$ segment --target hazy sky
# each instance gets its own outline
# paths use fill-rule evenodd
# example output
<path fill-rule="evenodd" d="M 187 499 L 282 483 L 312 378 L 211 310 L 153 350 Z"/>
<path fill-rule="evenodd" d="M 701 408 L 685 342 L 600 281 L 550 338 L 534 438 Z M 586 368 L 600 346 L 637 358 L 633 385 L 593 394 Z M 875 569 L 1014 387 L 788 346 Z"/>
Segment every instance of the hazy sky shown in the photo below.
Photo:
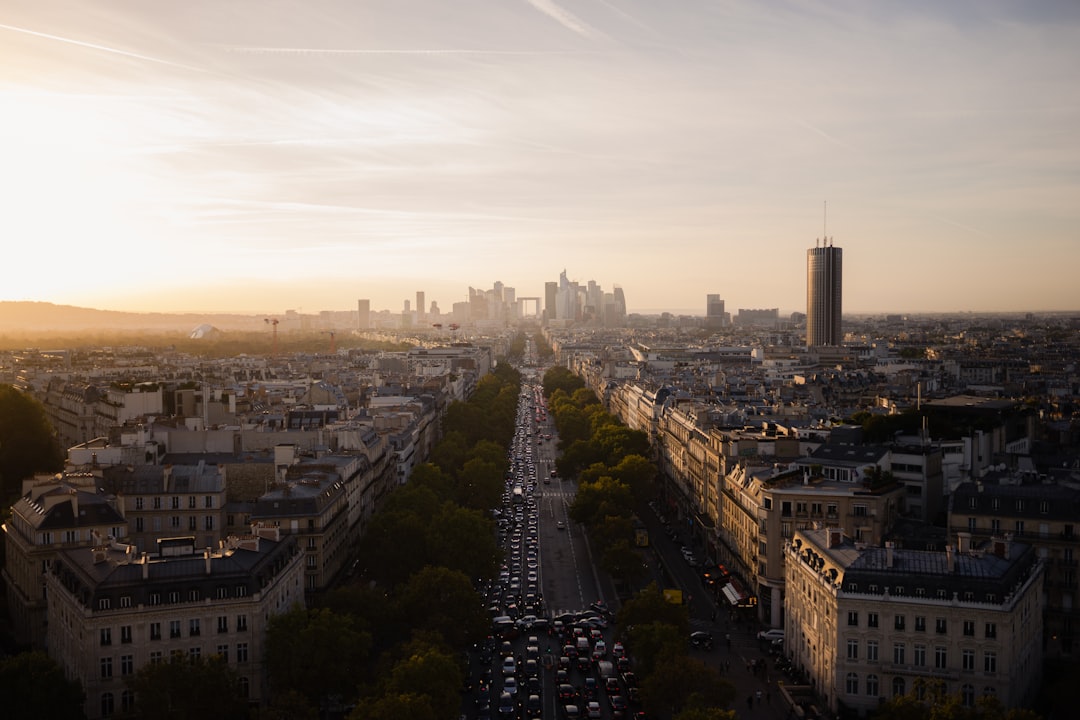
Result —
<path fill-rule="evenodd" d="M 357 297 L 396 311 L 420 289 L 446 312 L 473 287 L 501 282 L 534 297 L 565 268 L 570 279 L 623 286 L 630 309 L 694 309 L 703 314 L 706 293 L 719 293 L 728 306 L 805 310 L 806 252 L 823 233 L 823 201 L 828 201 L 828 234 L 844 251 L 844 311 L 1080 310 L 1080 1 L 948 0 L 778 2 L 727 0 L 3 0 L 0 10 L 0 235 L 5 270 L 0 299 L 45 301 L 124 310 L 310 311 L 354 308 Z"/>

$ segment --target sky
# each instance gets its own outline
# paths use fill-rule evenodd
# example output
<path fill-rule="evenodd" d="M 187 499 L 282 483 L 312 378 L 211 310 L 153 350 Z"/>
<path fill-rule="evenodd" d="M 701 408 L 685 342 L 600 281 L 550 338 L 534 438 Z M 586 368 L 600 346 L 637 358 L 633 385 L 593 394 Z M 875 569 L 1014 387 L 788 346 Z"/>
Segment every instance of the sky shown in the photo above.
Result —
<path fill-rule="evenodd" d="M 833 1 L 699 0 L 5 0 L 0 7 L 0 256 L 6 269 L 0 300 L 33 300 L 126 311 L 270 312 L 355 309 L 357 298 L 397 311 L 421 289 L 444 310 L 499 280 L 522 296 L 536 296 L 565 269 L 570 280 L 623 287 L 629 312 L 671 310 L 705 313 L 705 295 L 718 292 L 730 310 L 770 307 L 806 311 L 806 251 L 824 236 L 844 250 L 844 312 L 1048 311 L 1080 309 L 1080 3 L 1070 0 Z"/>

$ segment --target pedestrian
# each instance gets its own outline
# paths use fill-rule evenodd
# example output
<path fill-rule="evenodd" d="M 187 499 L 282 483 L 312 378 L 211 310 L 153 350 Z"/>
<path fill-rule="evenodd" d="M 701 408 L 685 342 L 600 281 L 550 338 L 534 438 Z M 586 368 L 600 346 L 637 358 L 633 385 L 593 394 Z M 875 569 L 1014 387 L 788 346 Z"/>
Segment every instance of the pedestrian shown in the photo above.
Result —
<path fill-rule="evenodd" d="M 759 705 L 760 705 L 762 698 L 763 694 L 761 690 L 757 690 L 755 694 L 758 706 Z"/>

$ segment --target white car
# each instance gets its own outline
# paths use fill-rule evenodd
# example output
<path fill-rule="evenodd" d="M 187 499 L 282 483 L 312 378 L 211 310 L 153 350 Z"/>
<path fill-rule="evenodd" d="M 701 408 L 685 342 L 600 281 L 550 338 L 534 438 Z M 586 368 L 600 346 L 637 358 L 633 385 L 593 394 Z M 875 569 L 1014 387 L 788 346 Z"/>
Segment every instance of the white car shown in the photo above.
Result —
<path fill-rule="evenodd" d="M 516 662 L 513 656 L 508 656 L 504 658 L 502 665 L 502 672 L 504 676 L 512 676 L 516 675 Z"/>
<path fill-rule="evenodd" d="M 760 640 L 766 640 L 771 641 L 778 640 L 783 640 L 785 635 L 784 630 L 780 629 L 770 629 L 757 632 L 757 638 Z"/>

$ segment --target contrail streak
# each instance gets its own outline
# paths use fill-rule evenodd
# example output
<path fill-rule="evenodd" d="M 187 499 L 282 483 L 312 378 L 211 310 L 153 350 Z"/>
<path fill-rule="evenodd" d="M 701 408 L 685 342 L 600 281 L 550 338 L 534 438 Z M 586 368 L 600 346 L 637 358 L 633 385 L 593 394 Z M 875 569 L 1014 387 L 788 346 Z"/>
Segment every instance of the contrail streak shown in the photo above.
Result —
<path fill-rule="evenodd" d="M 572 31 L 585 37 L 590 38 L 600 35 L 574 15 L 551 0 L 526 0 L 530 5 Z"/>
<path fill-rule="evenodd" d="M 455 55 L 500 56 L 570 55 L 596 54 L 600 51 L 580 50 L 522 50 L 452 49 L 352 49 L 277 47 L 259 47 L 231 46 L 223 48 L 227 52 L 249 54 L 325 55 L 412 55 L 451 56 Z"/>
<path fill-rule="evenodd" d="M 102 45 L 73 39 L 0 23 L 0 28 L 11 31 L 86 48 L 105 52 L 140 60 L 178 68 L 201 73 L 205 72 L 205 70 L 191 66 Z"/>

